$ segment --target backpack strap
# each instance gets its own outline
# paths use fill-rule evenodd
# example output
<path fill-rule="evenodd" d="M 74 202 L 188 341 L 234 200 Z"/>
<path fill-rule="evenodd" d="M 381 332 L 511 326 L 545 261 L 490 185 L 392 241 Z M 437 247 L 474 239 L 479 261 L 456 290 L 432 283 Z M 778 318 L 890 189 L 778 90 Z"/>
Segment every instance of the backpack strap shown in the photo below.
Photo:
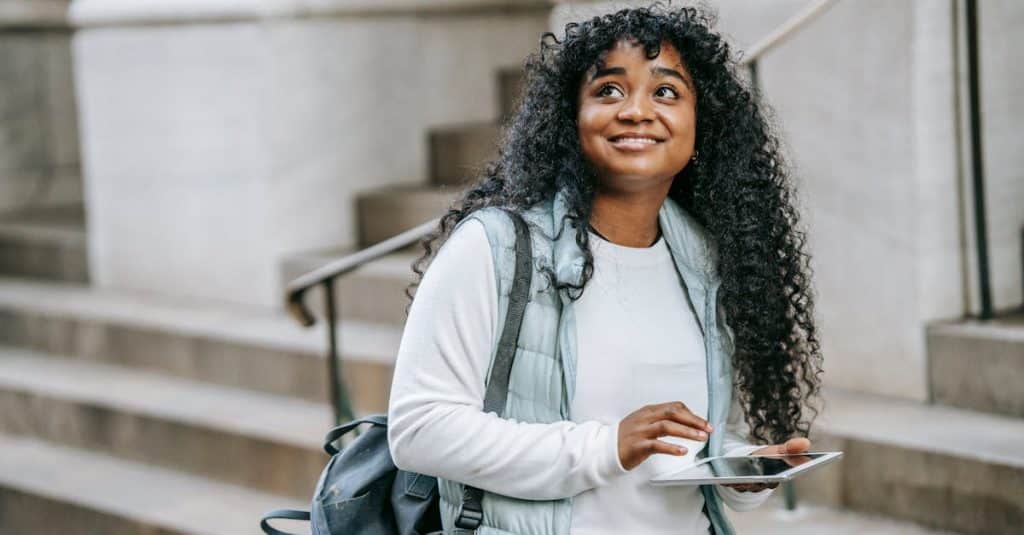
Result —
<path fill-rule="evenodd" d="M 530 297 L 533 255 L 531 238 L 528 225 L 519 214 L 509 210 L 505 210 L 514 223 L 516 234 L 516 263 L 505 324 L 501 333 L 485 395 L 483 407 L 483 412 L 495 412 L 499 417 L 503 414 L 507 400 L 510 376 L 515 357 L 518 338 L 526 307 Z M 482 501 L 484 490 L 466 485 L 463 490 L 463 502 L 455 521 L 456 534 L 468 534 L 477 529 L 483 520 Z"/>
<path fill-rule="evenodd" d="M 260 523 L 261 529 L 268 535 L 294 535 L 290 533 L 278 530 L 269 525 L 269 520 L 276 519 L 285 519 L 309 521 L 312 514 L 308 511 L 284 509 L 270 511 L 262 516 Z"/>

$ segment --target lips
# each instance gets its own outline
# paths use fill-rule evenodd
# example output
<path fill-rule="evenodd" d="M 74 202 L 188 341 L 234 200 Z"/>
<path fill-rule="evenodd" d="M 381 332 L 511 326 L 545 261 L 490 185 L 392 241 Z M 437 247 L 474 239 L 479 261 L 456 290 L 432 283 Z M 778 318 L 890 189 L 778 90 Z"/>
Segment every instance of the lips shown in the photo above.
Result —
<path fill-rule="evenodd" d="M 627 132 L 615 135 L 608 138 L 611 145 L 616 148 L 627 151 L 641 151 L 649 149 L 664 141 L 664 139 L 648 134 L 632 132 Z"/>
<path fill-rule="evenodd" d="M 623 133 L 617 134 L 608 138 L 610 142 L 623 141 L 631 141 L 652 143 L 656 143 L 664 141 L 663 138 L 650 134 L 646 134 L 634 132 L 625 132 Z"/>

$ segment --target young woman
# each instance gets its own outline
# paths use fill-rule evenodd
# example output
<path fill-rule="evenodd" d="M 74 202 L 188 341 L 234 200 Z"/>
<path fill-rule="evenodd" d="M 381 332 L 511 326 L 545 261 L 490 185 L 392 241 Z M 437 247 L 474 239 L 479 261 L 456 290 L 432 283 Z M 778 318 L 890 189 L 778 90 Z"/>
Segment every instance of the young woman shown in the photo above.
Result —
<path fill-rule="evenodd" d="M 415 270 L 421 277 L 408 317 L 395 370 L 389 413 L 389 444 L 399 468 L 439 476 L 445 529 L 454 528 L 464 483 L 485 490 L 480 535 L 514 534 L 732 533 L 720 503 L 742 511 L 759 506 L 772 490 L 759 486 L 653 487 L 649 478 L 705 456 L 805 452 L 809 447 L 809 400 L 818 396 L 821 359 L 814 323 L 808 266 L 790 181 L 758 99 L 739 78 L 729 46 L 711 28 L 711 18 L 697 9 L 654 7 L 621 11 L 568 26 L 561 41 L 547 33 L 537 54 L 527 59 L 524 95 L 504 135 L 498 158 L 445 216 Z M 482 411 L 485 383 L 505 315 L 514 263 L 514 226 L 502 209 L 516 211 L 529 223 L 534 246 L 533 279 L 503 417 Z"/>

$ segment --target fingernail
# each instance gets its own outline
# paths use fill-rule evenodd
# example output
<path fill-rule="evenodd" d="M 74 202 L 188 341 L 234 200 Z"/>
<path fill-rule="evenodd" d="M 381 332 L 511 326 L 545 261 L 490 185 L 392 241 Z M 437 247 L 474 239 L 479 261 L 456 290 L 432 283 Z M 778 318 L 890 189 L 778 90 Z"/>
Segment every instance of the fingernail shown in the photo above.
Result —
<path fill-rule="evenodd" d="M 699 438 L 703 439 L 707 437 L 707 434 L 704 432 L 698 431 L 698 433 L 697 433 Z"/>

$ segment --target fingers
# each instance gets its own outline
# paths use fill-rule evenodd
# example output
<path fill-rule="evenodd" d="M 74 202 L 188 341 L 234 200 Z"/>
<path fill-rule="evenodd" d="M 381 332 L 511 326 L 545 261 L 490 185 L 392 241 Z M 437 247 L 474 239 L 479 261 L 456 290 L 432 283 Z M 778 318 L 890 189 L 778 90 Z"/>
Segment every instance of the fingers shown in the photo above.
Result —
<path fill-rule="evenodd" d="M 740 492 L 759 492 L 766 489 L 776 489 L 778 485 L 777 481 L 772 483 L 759 483 L 737 484 L 727 484 L 726 487 L 732 488 Z"/>
<path fill-rule="evenodd" d="M 651 439 L 644 442 L 642 447 L 647 455 L 659 454 L 680 455 L 684 455 L 688 450 L 683 446 L 679 446 L 655 439 Z"/>
<path fill-rule="evenodd" d="M 811 445 L 810 441 L 806 438 L 802 437 L 797 437 L 788 440 L 783 444 L 781 446 L 783 454 L 796 454 L 805 452 L 809 450 Z"/>
<path fill-rule="evenodd" d="M 648 431 L 655 437 L 669 436 L 685 438 L 698 441 L 706 441 L 708 437 L 706 432 L 692 427 L 686 426 L 674 421 L 668 420 L 661 420 L 650 424 Z"/>
<path fill-rule="evenodd" d="M 682 402 L 677 401 L 667 403 L 645 406 L 645 413 L 652 423 L 661 420 L 670 420 L 709 433 L 713 431 L 712 426 L 704 419 L 692 413 Z"/>
<path fill-rule="evenodd" d="M 731 484 L 726 486 L 734 489 L 740 492 L 756 492 L 763 489 L 761 484 L 747 483 L 749 484 Z"/>
<path fill-rule="evenodd" d="M 764 447 L 750 453 L 750 455 L 776 455 L 797 454 L 805 452 L 810 449 L 811 443 L 807 438 L 797 437 L 788 440 L 784 443 Z"/>
<path fill-rule="evenodd" d="M 671 436 L 704 441 L 713 430 L 706 420 L 694 414 L 681 402 L 672 402 L 645 406 L 633 412 L 619 422 L 617 440 L 619 459 L 623 468 L 630 470 L 654 454 L 684 455 L 688 450 L 684 447 L 657 440 L 660 436 Z"/>

